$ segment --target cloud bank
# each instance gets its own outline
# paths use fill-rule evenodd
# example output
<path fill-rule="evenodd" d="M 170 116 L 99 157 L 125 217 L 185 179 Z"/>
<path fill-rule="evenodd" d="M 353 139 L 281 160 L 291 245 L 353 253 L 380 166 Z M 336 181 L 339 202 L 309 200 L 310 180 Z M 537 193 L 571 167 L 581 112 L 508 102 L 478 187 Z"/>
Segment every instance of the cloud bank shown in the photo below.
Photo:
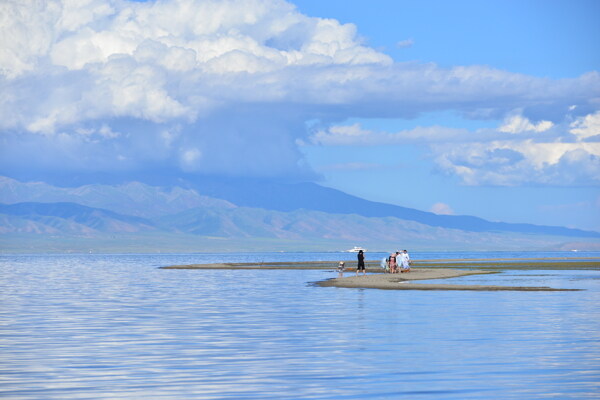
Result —
<path fill-rule="evenodd" d="M 336 125 L 348 118 L 412 118 L 426 111 L 453 110 L 467 118 L 508 118 L 494 133 L 477 133 L 479 140 L 466 143 L 461 137 L 472 133 L 445 128 L 419 128 L 404 135 L 430 143 L 432 149 L 443 142 L 432 138 L 439 135 L 461 143 L 450 151 L 436 151 L 438 163 L 446 172 L 458 174 L 469 183 L 513 181 L 526 168 L 533 169 L 536 182 L 560 180 L 564 168 L 582 168 L 588 175 L 597 173 L 597 148 L 600 75 L 594 71 L 575 79 L 552 80 L 507 72 L 483 66 L 461 66 L 447 69 L 433 64 L 394 62 L 389 56 L 366 45 L 354 25 L 303 15 L 292 4 L 279 0 L 168 0 L 140 3 L 121 0 L 9 0 L 1 3 L 0 45 L 0 168 L 6 172 L 21 170 L 71 172 L 125 172 L 163 169 L 177 172 L 247 176 L 315 177 L 297 145 L 304 142 L 327 144 L 336 134 Z M 306 121 L 318 121 L 324 130 L 321 138 L 306 128 Z M 545 137 L 560 128 L 568 137 L 556 134 L 550 143 L 530 136 L 536 133 Z M 484 175 L 495 168 L 494 177 Z"/>
<path fill-rule="evenodd" d="M 536 184 L 563 186 L 577 185 L 594 186 L 600 184 L 600 111 L 595 113 L 557 124 L 545 120 L 533 122 L 519 114 L 509 115 L 497 129 L 481 129 L 473 131 L 439 126 L 419 127 L 398 132 L 376 131 L 365 129 L 358 122 L 351 125 L 334 125 L 314 131 L 310 139 L 310 144 L 325 146 L 396 146 L 420 144 L 426 146 L 440 172 L 458 176 L 465 185 L 491 185 L 506 186 Z"/>

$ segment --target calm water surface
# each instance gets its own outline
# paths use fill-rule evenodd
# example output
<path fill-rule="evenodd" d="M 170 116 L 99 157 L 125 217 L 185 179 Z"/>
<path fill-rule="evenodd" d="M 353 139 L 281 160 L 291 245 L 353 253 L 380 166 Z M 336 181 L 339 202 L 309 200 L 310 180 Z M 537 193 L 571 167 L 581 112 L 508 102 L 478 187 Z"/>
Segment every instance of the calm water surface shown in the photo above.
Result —
<path fill-rule="evenodd" d="M 444 282 L 545 286 L 586 289 L 574 292 L 388 291 L 313 287 L 309 283 L 337 275 L 332 271 L 229 271 L 159 270 L 159 266 L 202 262 L 331 260 L 352 259 L 353 255 L 334 253 L 255 254 L 121 255 L 5 255 L 0 257 L 0 399 L 496 399 L 599 399 L 600 386 L 600 271 L 513 271 L 495 275 L 462 277 Z M 413 258 L 456 258 L 569 256 L 573 253 L 430 253 L 413 254 Z M 599 253 L 577 253 L 600 259 Z M 384 254 L 369 254 L 369 259 L 380 259 Z"/>

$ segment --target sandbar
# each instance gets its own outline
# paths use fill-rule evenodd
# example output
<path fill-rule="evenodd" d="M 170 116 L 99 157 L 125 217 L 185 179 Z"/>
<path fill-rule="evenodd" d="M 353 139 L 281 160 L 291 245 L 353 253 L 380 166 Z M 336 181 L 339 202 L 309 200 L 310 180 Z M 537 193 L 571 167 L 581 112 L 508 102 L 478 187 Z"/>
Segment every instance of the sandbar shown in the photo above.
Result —
<path fill-rule="evenodd" d="M 354 288 L 368 288 L 390 290 L 463 290 L 486 291 L 571 291 L 579 289 L 561 289 L 546 287 L 483 285 L 471 285 L 436 283 L 418 283 L 413 281 L 444 279 L 471 275 L 496 273 L 510 269 L 529 269 L 600 270 L 600 262 L 596 260 L 568 259 L 497 259 L 423 260 L 414 262 L 411 273 L 397 274 L 386 274 L 379 266 L 379 261 L 375 260 L 366 261 L 367 275 L 354 276 L 355 269 L 351 267 L 346 269 L 346 278 L 334 278 L 312 283 L 316 286 L 325 287 Z M 243 270 L 247 269 L 270 270 L 331 270 L 333 274 L 338 262 L 332 261 L 310 261 L 305 262 L 223 263 L 178 265 L 159 267 L 163 269 L 228 270 Z"/>
<path fill-rule="evenodd" d="M 202 270 L 219 269 L 235 270 L 246 269 L 263 269 L 261 270 L 278 269 L 305 270 L 329 270 L 336 267 L 337 262 L 333 261 L 309 261 L 307 262 L 275 262 L 253 263 L 219 263 L 199 264 L 177 265 L 158 267 L 162 269 L 204 269 Z M 371 264 L 367 264 L 367 266 L 374 267 L 375 263 L 371 261 Z"/>
<path fill-rule="evenodd" d="M 504 259 L 500 258 L 494 259 L 442 259 L 413 261 L 412 266 L 419 268 L 453 268 L 498 271 L 511 269 L 526 270 L 544 269 L 549 270 L 567 270 L 571 269 L 580 270 L 600 270 L 600 263 L 599 259 L 569 258 L 520 258 Z M 176 265 L 159 267 L 163 269 L 282 269 L 325 270 L 336 269 L 337 261 L 313 261 L 291 262 L 280 262 L 238 263 L 220 263 L 198 264 Z M 367 260 L 366 264 L 367 272 L 374 273 L 382 273 L 379 260 Z M 345 260 L 349 267 L 346 271 L 353 271 L 352 265 L 357 262 L 354 260 Z"/>
<path fill-rule="evenodd" d="M 323 287 L 356 288 L 364 288 L 390 290 L 458 290 L 481 291 L 572 291 L 578 289 L 559 289 L 547 287 L 515 286 L 485 285 L 475 285 L 432 283 L 418 283 L 412 282 L 418 280 L 428 280 L 452 278 L 471 275 L 486 274 L 490 274 L 497 273 L 492 271 L 447 269 L 435 268 L 413 268 L 410 273 L 396 274 L 373 274 L 354 276 L 356 275 L 339 278 L 334 278 L 314 283 L 315 285 Z"/>

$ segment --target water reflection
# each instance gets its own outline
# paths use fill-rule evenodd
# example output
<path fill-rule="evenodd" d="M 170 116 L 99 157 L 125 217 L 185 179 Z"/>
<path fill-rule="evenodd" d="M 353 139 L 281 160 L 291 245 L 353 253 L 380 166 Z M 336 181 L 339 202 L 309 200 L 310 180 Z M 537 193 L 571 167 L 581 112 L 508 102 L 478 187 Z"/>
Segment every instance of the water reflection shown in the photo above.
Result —
<path fill-rule="evenodd" d="M 172 399 L 285 399 L 440 398 L 593 398 L 598 392 L 600 357 L 600 319 L 596 308 L 600 297 L 600 280 L 595 271 L 514 271 L 504 274 L 456 278 L 456 283 L 516 284 L 586 288 L 584 292 L 424 292 L 361 290 L 311 287 L 305 283 L 334 276 L 333 271 L 174 271 L 156 269 L 161 265 L 199 262 L 199 255 L 121 256 L 5 256 L 1 258 L 0 306 L 0 397 L 30 399 L 133 398 Z M 322 259 L 323 255 L 309 254 L 297 258 Z M 235 255 L 246 260 L 257 255 Z M 328 254 L 334 262 L 338 254 Z"/>

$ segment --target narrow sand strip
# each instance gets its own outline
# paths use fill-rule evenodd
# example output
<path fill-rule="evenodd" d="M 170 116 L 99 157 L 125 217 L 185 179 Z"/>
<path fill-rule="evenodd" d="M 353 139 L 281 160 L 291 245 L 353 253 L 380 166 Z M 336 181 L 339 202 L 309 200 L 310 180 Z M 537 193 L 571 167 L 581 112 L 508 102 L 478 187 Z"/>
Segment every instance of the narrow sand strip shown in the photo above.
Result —
<path fill-rule="evenodd" d="M 572 262 L 577 261 L 598 261 L 599 257 L 522 257 L 520 258 L 472 258 L 467 259 L 463 258 L 451 259 L 421 259 L 417 262 L 429 263 L 446 262 L 503 262 L 526 261 L 568 261 Z"/>
<path fill-rule="evenodd" d="M 493 267 L 484 262 L 478 265 L 474 265 L 467 260 L 468 266 L 461 265 L 467 269 L 452 269 L 442 260 L 438 260 L 439 264 L 422 267 L 413 267 L 412 272 L 401 274 L 385 274 L 379 266 L 379 261 L 366 261 L 368 275 L 355 277 L 354 268 L 347 268 L 345 278 L 336 278 L 314 283 L 315 285 L 325 287 L 358 288 L 369 288 L 391 290 L 457 290 L 492 291 L 569 291 L 578 289 L 558 289 L 546 287 L 524 287 L 489 285 L 462 285 L 446 284 L 416 283 L 412 281 L 421 280 L 443 279 L 471 275 L 496 273 L 503 269 L 503 263 L 494 263 Z M 320 261 L 316 262 L 282 262 L 260 263 L 226 263 L 179 265 L 160 267 L 161 269 L 228 270 L 246 270 L 250 269 L 267 270 L 331 270 L 333 274 L 338 263 L 329 261 Z M 553 269 L 599 269 L 600 265 L 597 261 L 590 265 L 574 264 L 570 262 L 552 262 Z M 535 269 L 534 265 L 541 269 L 551 267 L 545 263 L 540 265 L 525 263 L 517 267 L 513 263 L 509 263 L 508 269 Z"/>
<path fill-rule="evenodd" d="M 390 290 L 459 290 L 482 291 L 572 291 L 578 289 L 558 289 L 547 287 L 531 287 L 509 286 L 487 285 L 467 285 L 420 283 L 413 283 L 414 280 L 422 280 L 441 279 L 480 274 L 489 274 L 495 272 L 473 270 L 467 271 L 448 269 L 437 269 L 418 268 L 409 273 L 401 274 L 377 274 L 343 277 L 345 278 L 335 278 L 324 281 L 316 282 L 315 284 L 322 287 L 361 288 L 368 288 Z"/>
<path fill-rule="evenodd" d="M 224 263 L 202 264 L 177 265 L 161 267 L 158 267 L 162 269 L 201 269 L 205 270 L 216 269 L 239 270 L 242 269 L 256 269 L 267 270 L 271 269 L 310 270 L 329 270 L 337 268 L 337 262 L 333 261 L 319 261 L 317 262 L 279 262 L 257 263 Z M 368 267 L 374 268 L 375 262 L 366 263 Z"/>
<path fill-rule="evenodd" d="M 462 269 L 493 270 L 497 271 L 509 269 L 522 270 L 540 269 L 557 270 L 567 270 L 571 269 L 578 270 L 600 270 L 600 261 L 596 260 L 592 261 L 577 258 L 547 259 L 466 259 L 458 260 L 454 259 L 424 260 L 413 261 L 412 266 L 420 270 L 426 268 L 434 268 L 445 269 L 453 267 L 458 267 Z M 337 261 L 311 261 L 307 262 L 276 262 L 254 263 L 223 263 L 178 265 L 159 267 L 163 269 L 315 269 L 328 270 L 337 268 Z M 365 262 L 368 273 L 382 273 L 379 260 L 369 260 Z M 346 271 L 353 271 L 356 264 L 356 260 L 345 260 L 341 259 L 338 261 L 346 261 L 348 267 Z"/>
<path fill-rule="evenodd" d="M 418 267 L 448 267 L 473 268 L 491 270 L 533 270 L 537 269 L 554 270 L 600 270 L 600 261 L 587 261 L 568 259 L 570 260 L 550 261 L 542 261 L 531 259 L 519 260 L 502 261 L 494 260 L 467 260 L 457 261 L 439 260 L 425 261 L 419 260 L 411 265 Z"/>

